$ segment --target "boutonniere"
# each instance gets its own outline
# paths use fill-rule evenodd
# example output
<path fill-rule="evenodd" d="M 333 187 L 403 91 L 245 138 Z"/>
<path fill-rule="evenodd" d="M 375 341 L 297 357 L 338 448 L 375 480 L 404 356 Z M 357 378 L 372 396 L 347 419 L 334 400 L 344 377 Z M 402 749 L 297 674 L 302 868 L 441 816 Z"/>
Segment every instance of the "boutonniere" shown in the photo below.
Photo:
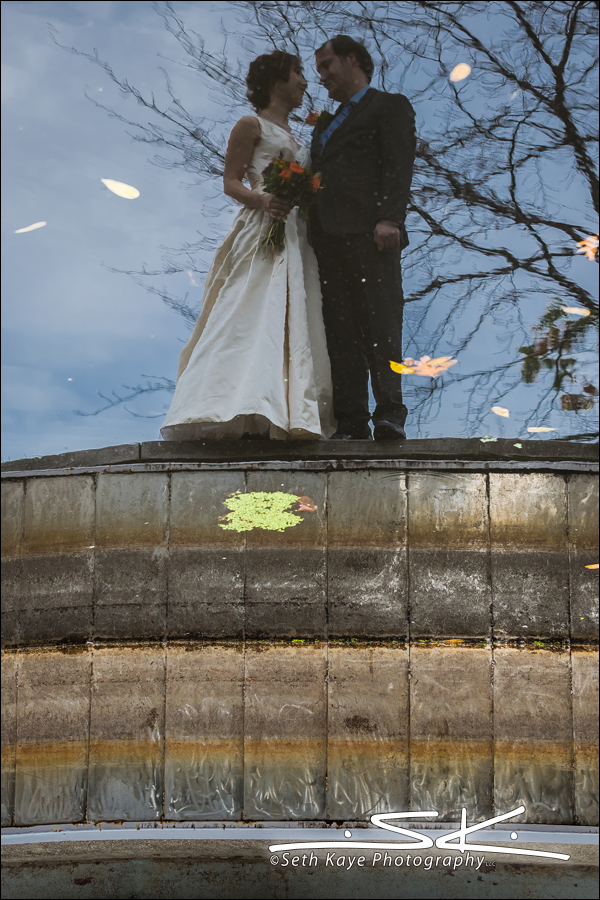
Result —
<path fill-rule="evenodd" d="M 326 110 L 324 110 L 319 113 L 315 110 L 311 110 L 305 120 L 305 124 L 306 124 L 318 130 L 324 129 L 330 122 L 334 118 L 334 114 Z"/>

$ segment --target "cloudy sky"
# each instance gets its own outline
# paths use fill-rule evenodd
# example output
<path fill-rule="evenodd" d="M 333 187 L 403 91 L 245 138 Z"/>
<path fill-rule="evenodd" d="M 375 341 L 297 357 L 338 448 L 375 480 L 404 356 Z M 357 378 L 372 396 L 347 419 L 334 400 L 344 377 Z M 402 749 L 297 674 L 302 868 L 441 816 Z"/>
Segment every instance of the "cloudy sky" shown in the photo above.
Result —
<path fill-rule="evenodd" d="M 226 233 L 233 209 L 214 215 L 216 185 L 197 186 L 184 172 L 152 166 L 150 147 L 131 139 L 128 127 L 88 101 L 84 92 L 133 119 L 150 121 L 147 113 L 120 93 L 100 67 L 55 45 L 48 32 L 51 25 L 59 43 L 89 53 L 95 50 L 115 71 L 166 106 L 168 102 L 159 65 L 167 65 L 176 91 L 193 114 L 224 119 L 216 96 L 209 96 L 192 70 L 165 62 L 164 58 L 182 60 L 182 52 L 149 2 L 11 2 L 2 3 L 2 109 L 3 113 L 2 260 L 3 332 L 3 460 L 155 439 L 172 395 L 159 393 L 127 408 L 158 418 L 137 418 L 121 405 L 95 416 L 77 416 L 74 411 L 92 412 L 104 404 L 99 395 L 145 382 L 144 376 L 175 378 L 178 354 L 189 333 L 182 319 L 126 276 L 108 269 L 160 269 L 164 247 L 175 247 L 198 239 L 198 232 L 220 238 Z M 203 2 L 173 3 L 190 27 L 202 34 L 209 49 L 220 49 L 219 19 L 233 14 L 224 4 Z M 460 436 L 459 411 L 465 398 L 449 389 L 428 428 L 410 437 Z M 198 309 L 202 295 L 202 279 L 183 273 L 154 281 Z M 501 348 L 488 328 L 474 347 L 468 364 L 476 366 Z M 135 186 L 141 194 L 135 201 L 118 197 L 102 184 L 103 177 Z M 492 414 L 482 433 L 502 434 L 507 425 Z M 14 232 L 42 220 L 47 226 L 23 234 Z M 593 277 L 580 257 L 583 282 L 587 287 Z M 520 402 L 524 409 L 533 402 L 525 387 Z M 417 111 L 417 127 L 429 111 L 424 106 Z M 407 332 L 417 310 L 408 311 Z M 313 94 L 325 100 L 313 83 Z"/>

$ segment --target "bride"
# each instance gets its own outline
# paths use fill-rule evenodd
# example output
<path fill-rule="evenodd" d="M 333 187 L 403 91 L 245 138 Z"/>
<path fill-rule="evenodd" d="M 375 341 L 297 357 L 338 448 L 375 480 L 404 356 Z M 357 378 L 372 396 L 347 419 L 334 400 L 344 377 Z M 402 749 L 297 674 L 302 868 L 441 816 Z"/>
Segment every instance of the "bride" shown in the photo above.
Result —
<path fill-rule="evenodd" d="M 244 205 L 216 253 L 207 277 L 201 311 L 192 335 L 180 355 L 175 395 L 160 431 L 164 440 L 231 440 L 249 436 L 284 440 L 329 438 L 334 431 L 331 376 L 321 308 L 321 294 L 316 257 L 307 240 L 305 221 L 298 217 L 298 210 L 262 190 L 262 170 L 277 156 L 309 165 L 309 150 L 295 139 L 287 121 L 290 111 L 301 106 L 307 85 L 299 58 L 280 50 L 257 57 L 250 65 L 247 78 L 248 97 L 258 116 L 243 116 L 232 129 L 227 149 L 223 181 L 225 194 Z M 272 221 L 286 218 L 284 249 L 274 253 L 260 244 Z"/>

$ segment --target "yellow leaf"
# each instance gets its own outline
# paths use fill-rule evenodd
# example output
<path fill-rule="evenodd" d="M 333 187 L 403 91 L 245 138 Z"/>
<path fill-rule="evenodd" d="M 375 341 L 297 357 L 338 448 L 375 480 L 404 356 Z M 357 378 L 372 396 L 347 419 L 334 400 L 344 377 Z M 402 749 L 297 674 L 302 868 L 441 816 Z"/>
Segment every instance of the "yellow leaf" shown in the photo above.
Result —
<path fill-rule="evenodd" d="M 583 316 L 589 316 L 591 311 L 585 308 L 573 307 L 561 307 L 562 311 L 568 313 L 575 314 Z"/>
<path fill-rule="evenodd" d="M 531 433 L 544 433 L 554 431 L 558 429 L 554 428 L 546 427 L 541 426 L 539 427 L 527 427 L 527 431 Z"/>
<path fill-rule="evenodd" d="M 471 66 L 465 63 L 458 63 L 453 69 L 449 77 L 451 82 L 458 82 L 465 79 L 469 75 L 471 71 Z"/>
<path fill-rule="evenodd" d="M 28 226 L 17 230 L 13 233 L 23 233 L 32 231 L 45 226 L 47 224 L 45 221 L 41 221 Z"/>
<path fill-rule="evenodd" d="M 109 179 L 103 179 L 101 181 L 108 189 L 117 195 L 125 199 L 135 199 L 140 196 L 140 191 L 130 185 Z"/>
<path fill-rule="evenodd" d="M 597 569 L 599 568 L 599 564 L 593 564 L 591 565 L 586 565 L 585 567 L 589 569 Z"/>
<path fill-rule="evenodd" d="M 393 371 L 399 374 L 414 374 L 415 368 L 407 366 L 401 363 L 390 361 L 390 365 Z"/>
<path fill-rule="evenodd" d="M 499 416 L 508 418 L 510 414 L 508 409 L 499 406 L 490 407 L 492 412 Z"/>

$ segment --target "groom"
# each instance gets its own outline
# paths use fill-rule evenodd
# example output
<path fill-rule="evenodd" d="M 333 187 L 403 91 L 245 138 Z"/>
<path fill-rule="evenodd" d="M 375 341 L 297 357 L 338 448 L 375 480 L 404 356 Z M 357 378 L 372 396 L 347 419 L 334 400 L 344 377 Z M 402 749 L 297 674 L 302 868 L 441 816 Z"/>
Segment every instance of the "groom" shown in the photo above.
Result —
<path fill-rule="evenodd" d="M 334 411 L 339 426 L 332 440 L 370 439 L 368 396 L 369 372 L 376 404 L 373 419 L 375 441 L 405 439 L 404 423 L 408 412 L 402 401 L 401 377 L 390 369 L 390 360 L 401 361 L 403 304 L 400 253 L 409 243 L 404 223 L 411 182 L 416 143 L 413 108 L 404 95 L 382 92 L 369 86 L 375 66 L 365 46 L 347 35 L 334 36 L 315 52 L 316 69 L 331 98 L 341 103 L 333 117 L 322 114 L 313 134 L 311 149 L 313 171 L 320 171 L 322 180 L 318 201 L 311 213 L 310 228 L 311 241 L 318 259 L 323 299 L 323 312 L 332 371 Z"/>

